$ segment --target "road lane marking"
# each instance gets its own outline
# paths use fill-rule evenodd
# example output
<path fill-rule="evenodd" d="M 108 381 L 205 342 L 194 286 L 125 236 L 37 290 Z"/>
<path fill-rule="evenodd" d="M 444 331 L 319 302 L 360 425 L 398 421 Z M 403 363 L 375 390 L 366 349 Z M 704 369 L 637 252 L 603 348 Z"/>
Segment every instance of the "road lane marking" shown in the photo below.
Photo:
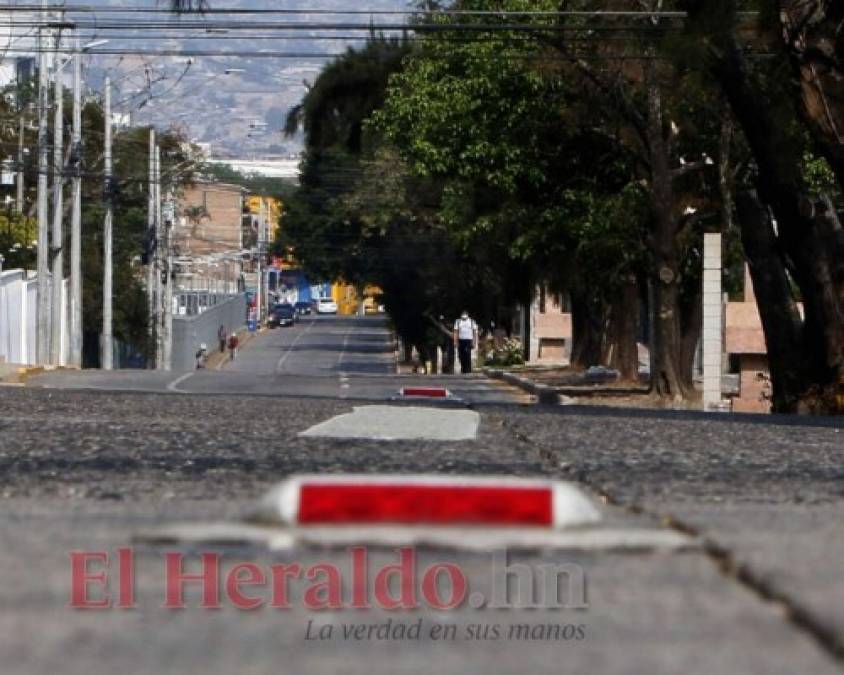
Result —
<path fill-rule="evenodd" d="M 288 347 L 286 352 L 281 356 L 276 365 L 275 370 L 276 374 L 281 374 L 281 370 L 283 365 L 291 353 L 293 348 L 294 348 L 302 337 L 310 331 L 315 324 L 317 320 L 312 320 L 308 327 L 298 335 Z"/>
<path fill-rule="evenodd" d="M 338 547 L 365 546 L 397 548 L 404 546 L 424 546 L 485 553 L 493 550 L 510 548 L 523 550 L 585 552 L 663 553 L 701 550 L 703 544 L 700 539 L 673 530 L 641 527 L 588 527 L 552 530 L 540 528 L 496 528 L 368 526 L 364 527 L 289 527 L 237 521 L 233 522 L 201 522 L 179 523 L 141 529 L 133 533 L 132 541 L 172 547 L 174 541 L 185 544 L 230 544 L 238 546 L 249 544 L 264 546 L 271 550 L 295 550 L 304 547 Z"/>
<path fill-rule="evenodd" d="M 353 412 L 336 416 L 300 432 L 298 436 L 307 437 L 352 438 L 381 440 L 406 440 L 418 439 L 448 441 L 457 440 L 471 440 L 476 439 L 480 418 L 477 412 L 468 410 L 453 410 L 416 406 L 399 406 L 374 405 L 353 407 Z"/>
<path fill-rule="evenodd" d="M 342 362 L 348 342 L 350 332 L 352 331 L 350 327 L 345 334 L 340 353 L 338 357 L 337 364 L 338 367 L 342 365 Z"/>
<path fill-rule="evenodd" d="M 170 382 L 167 386 L 167 390 L 178 393 L 187 393 L 182 390 L 178 389 L 179 385 L 195 374 L 194 372 L 187 372 Z"/>

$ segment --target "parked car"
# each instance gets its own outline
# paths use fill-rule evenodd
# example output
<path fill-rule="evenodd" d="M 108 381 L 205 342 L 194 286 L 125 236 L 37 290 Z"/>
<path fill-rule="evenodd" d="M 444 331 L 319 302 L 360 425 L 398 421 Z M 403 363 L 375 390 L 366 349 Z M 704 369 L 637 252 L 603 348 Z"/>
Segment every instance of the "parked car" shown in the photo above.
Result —
<path fill-rule="evenodd" d="M 322 298 L 318 298 L 316 305 L 316 312 L 319 314 L 336 314 L 338 310 L 337 305 L 333 299 L 329 297 Z"/>
<path fill-rule="evenodd" d="M 267 324 L 270 328 L 281 326 L 293 326 L 296 321 L 296 312 L 294 306 L 288 303 L 281 303 L 274 306 L 268 317 Z"/>
<path fill-rule="evenodd" d="M 297 301 L 294 306 L 297 314 L 302 315 L 310 315 L 312 310 L 311 307 L 311 303 L 306 301 Z"/>

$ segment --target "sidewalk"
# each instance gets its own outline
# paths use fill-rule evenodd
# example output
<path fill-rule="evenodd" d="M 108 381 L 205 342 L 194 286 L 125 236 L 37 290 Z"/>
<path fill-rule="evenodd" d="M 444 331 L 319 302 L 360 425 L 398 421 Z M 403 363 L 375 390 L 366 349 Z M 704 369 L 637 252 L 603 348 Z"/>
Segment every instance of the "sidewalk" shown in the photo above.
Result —
<path fill-rule="evenodd" d="M 537 397 L 539 403 L 551 405 L 567 405 L 576 404 L 651 409 L 700 410 L 700 400 L 693 400 L 679 404 L 672 402 L 669 407 L 665 402 L 651 396 L 650 388 L 646 380 L 635 383 L 617 381 L 615 371 L 601 367 L 592 368 L 586 371 L 579 371 L 568 368 L 530 366 L 513 368 L 487 367 L 483 372 L 490 377 L 504 381 Z"/>
<path fill-rule="evenodd" d="M 24 385 L 29 376 L 39 374 L 45 370 L 42 366 L 33 366 L 5 363 L 0 363 L 0 384 L 7 385 Z"/>
<path fill-rule="evenodd" d="M 205 368 L 208 369 L 220 370 L 231 361 L 227 348 L 223 353 L 217 350 L 218 345 L 214 344 L 215 351 L 207 357 Z M 266 327 L 261 326 L 256 333 L 251 333 L 244 327 L 237 332 L 239 344 L 238 351 L 250 343 L 255 336 L 265 331 Z"/>

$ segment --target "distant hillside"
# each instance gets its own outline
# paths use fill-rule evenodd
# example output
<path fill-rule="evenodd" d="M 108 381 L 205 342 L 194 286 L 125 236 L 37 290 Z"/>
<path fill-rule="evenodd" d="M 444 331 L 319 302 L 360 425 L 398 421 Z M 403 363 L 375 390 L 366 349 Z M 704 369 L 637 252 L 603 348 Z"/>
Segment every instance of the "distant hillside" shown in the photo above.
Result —
<path fill-rule="evenodd" d="M 164 56 L 160 57 L 97 57 L 90 72 L 95 87 L 108 69 L 120 88 L 115 95 L 116 107 L 131 110 L 134 122 L 145 123 L 151 121 L 160 126 L 183 125 L 192 140 L 210 144 L 214 156 L 296 155 L 301 149 L 300 139 L 284 139 L 280 132 L 287 111 L 300 100 L 305 91 L 305 82 L 313 82 L 327 58 L 280 59 L 233 56 L 195 57 L 189 65 L 184 57 Z M 209 40 L 137 40 L 111 40 L 113 46 L 144 45 L 151 49 L 178 49 L 219 50 L 229 52 L 262 50 L 271 51 L 332 53 L 341 52 L 354 41 L 326 39 L 331 30 L 287 33 L 296 39 L 240 39 L 237 32 L 215 36 Z M 284 0 L 284 9 L 323 10 L 400 10 L 409 8 L 408 0 L 369 0 L 353 3 L 348 0 Z M 209 0 L 211 8 L 273 8 L 282 4 L 267 0 Z M 370 18 L 365 15 L 340 17 L 315 14 L 303 14 L 283 19 L 323 23 L 340 20 L 358 23 L 369 23 Z M 140 7 L 162 6 L 151 0 L 94 0 L 93 5 Z M 276 35 L 271 30 L 249 32 L 264 35 Z M 226 73 L 226 69 L 244 69 L 239 72 Z"/>

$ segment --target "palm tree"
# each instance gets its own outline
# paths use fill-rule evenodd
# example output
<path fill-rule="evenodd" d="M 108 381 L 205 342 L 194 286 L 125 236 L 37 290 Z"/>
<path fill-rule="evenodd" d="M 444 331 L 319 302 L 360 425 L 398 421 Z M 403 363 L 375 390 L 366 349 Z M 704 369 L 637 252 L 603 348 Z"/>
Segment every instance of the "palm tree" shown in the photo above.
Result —
<path fill-rule="evenodd" d="M 191 224 L 191 236 L 195 238 L 197 235 L 198 227 L 204 219 L 210 219 L 210 215 L 204 205 L 197 205 L 195 206 L 187 206 L 182 209 L 182 214 Z"/>
<path fill-rule="evenodd" d="M 398 70 L 403 59 L 410 51 L 410 44 L 399 38 L 389 38 L 372 34 L 363 48 L 349 50 L 324 68 L 314 84 L 307 87 L 307 92 L 301 103 L 293 107 L 287 115 L 284 132 L 289 137 L 303 127 L 305 134 L 305 145 L 310 150 L 342 149 L 353 154 L 361 153 L 365 121 L 371 113 L 383 104 L 388 77 Z"/>

